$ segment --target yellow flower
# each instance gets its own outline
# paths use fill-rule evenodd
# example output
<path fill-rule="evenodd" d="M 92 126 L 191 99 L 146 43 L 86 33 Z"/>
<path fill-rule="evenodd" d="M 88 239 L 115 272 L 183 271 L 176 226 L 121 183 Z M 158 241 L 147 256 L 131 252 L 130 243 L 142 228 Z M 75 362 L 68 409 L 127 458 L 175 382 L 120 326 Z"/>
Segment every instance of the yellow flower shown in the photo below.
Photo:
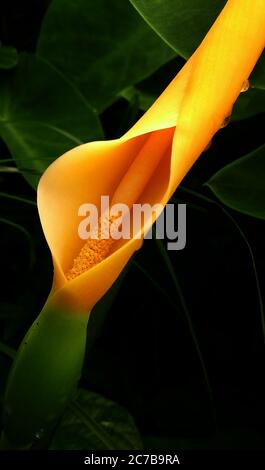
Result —
<path fill-rule="evenodd" d="M 89 311 L 103 294 L 108 290 L 132 255 L 141 245 L 141 240 L 135 238 L 107 246 L 101 240 L 98 245 L 98 255 L 92 260 L 93 250 L 89 245 L 79 254 L 84 242 L 78 237 L 78 207 L 87 201 L 99 207 L 101 195 L 107 195 L 121 203 L 133 202 L 165 205 L 183 178 L 230 113 L 233 105 L 264 47 L 265 17 L 264 0 L 229 0 L 218 18 L 200 46 L 168 87 L 144 116 L 119 140 L 89 143 L 73 149 L 55 161 L 42 176 L 38 189 L 38 205 L 42 226 L 53 257 L 54 265 L 54 285 L 50 300 L 69 310 Z M 145 229 L 154 221 L 151 216 L 146 224 Z"/>

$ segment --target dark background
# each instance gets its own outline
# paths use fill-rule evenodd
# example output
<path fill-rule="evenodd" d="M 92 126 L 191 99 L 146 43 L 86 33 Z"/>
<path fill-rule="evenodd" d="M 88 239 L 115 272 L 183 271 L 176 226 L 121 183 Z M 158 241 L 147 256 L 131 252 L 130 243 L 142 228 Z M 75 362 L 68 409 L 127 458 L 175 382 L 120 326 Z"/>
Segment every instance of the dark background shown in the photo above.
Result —
<path fill-rule="evenodd" d="M 181 252 L 167 252 L 167 263 L 156 240 L 146 240 L 143 247 L 130 262 L 126 271 L 103 301 L 96 307 L 106 319 L 101 327 L 93 313 L 86 358 L 81 385 L 125 406 L 133 416 L 147 447 L 164 448 L 179 446 L 197 448 L 225 447 L 232 448 L 259 448 L 263 446 L 265 417 L 263 376 L 264 372 L 263 342 L 259 301 L 254 270 L 249 250 L 236 225 L 223 210 L 210 191 L 202 186 L 218 169 L 261 145 L 264 138 L 264 113 L 253 117 L 231 123 L 216 135 L 210 149 L 202 155 L 175 194 L 175 198 L 187 204 L 187 247 Z M 1 341 L 15 350 L 48 296 L 52 280 L 52 265 L 49 251 L 42 233 L 36 207 L 19 201 L 1 198 L 0 216 L 25 228 L 31 234 L 32 246 L 24 234 L 14 226 L 1 223 L 0 251 L 1 255 Z M 25 2 L 1 2 L 0 36 L 3 43 L 14 46 L 20 51 L 33 52 L 43 15 L 49 2 L 44 0 Z M 231 214 L 246 236 L 254 254 L 260 285 L 264 286 L 264 222 L 225 208 Z M 141 113 L 137 108 L 133 115 L 129 102 L 121 97 L 100 115 L 107 139 L 125 131 Z M 20 172 L 0 173 L 1 191 L 35 200 L 35 194 Z M 11 364 L 11 359 L 0 351 L 1 395 L 3 399 L 5 379 Z M 161 75 L 167 84 L 173 76 L 174 60 L 156 74 L 158 88 Z M 210 399 L 198 351 L 198 344 L 206 368 L 212 392 L 213 404 Z M 0 141 L 0 155 L 7 159 L 10 154 L 5 144 Z M 183 188 L 202 194 L 216 202 L 207 201 Z M 187 313 L 191 321 L 193 335 L 187 320 Z M 173 265 L 174 277 L 168 267 Z"/>

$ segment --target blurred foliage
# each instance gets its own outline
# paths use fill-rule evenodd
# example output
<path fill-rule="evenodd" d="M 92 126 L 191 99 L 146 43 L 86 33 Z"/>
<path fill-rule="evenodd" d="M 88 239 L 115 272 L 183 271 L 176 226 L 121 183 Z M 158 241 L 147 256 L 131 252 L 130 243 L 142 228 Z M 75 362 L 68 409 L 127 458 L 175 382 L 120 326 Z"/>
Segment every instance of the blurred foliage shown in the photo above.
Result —
<path fill-rule="evenodd" d="M 195 50 L 203 38 L 226 3 L 226 0 L 211 0 L 211 2 L 203 0 L 170 0 L 154 0 L 151 2 L 148 0 L 129 0 L 145 20 L 169 46 L 176 50 L 177 54 L 187 59 Z"/>
<path fill-rule="evenodd" d="M 102 449 L 117 450 L 126 450 L 141 449 L 142 445 L 140 437 L 132 419 L 126 410 L 121 407 L 97 394 L 80 389 L 65 413 L 54 435 L 50 449 L 55 450 L 98 450 Z"/>
<path fill-rule="evenodd" d="M 255 217 L 265 219 L 265 207 L 264 203 L 265 199 L 265 161 L 264 157 L 265 151 L 265 144 L 261 147 L 240 159 L 233 162 L 218 171 L 206 184 L 223 203 L 232 208 Z"/>
<path fill-rule="evenodd" d="M 128 1 L 112 0 L 100 0 L 89 2 L 85 0 L 54 0 L 44 20 L 39 38 L 37 52 L 48 60 L 61 70 L 79 86 L 84 95 L 88 99 L 92 106 L 101 111 L 114 101 L 119 91 L 143 79 L 175 55 L 169 47 L 161 42 L 154 32 L 140 19 Z"/>
<path fill-rule="evenodd" d="M 5 47 L 0 45 L 0 69 L 10 69 L 17 65 L 18 60 L 18 56 L 17 51 L 15 48 L 11 47 Z"/>
<path fill-rule="evenodd" d="M 264 284 L 264 179 L 265 69 L 263 56 L 252 75 L 251 82 L 255 87 L 240 96 L 234 108 L 230 125 L 215 136 L 211 146 L 198 160 L 174 196 L 174 201 L 187 203 L 187 246 L 184 251 L 167 253 L 163 245 L 148 240 L 112 288 L 94 309 L 88 331 L 88 346 L 79 395 L 66 411 L 55 431 L 51 448 L 140 448 L 141 444 L 132 420 L 119 406 L 125 407 L 133 417 L 146 448 L 262 448 L 265 421 L 263 371 L 264 336 L 262 332 L 263 306 L 260 286 Z M 92 140 L 117 137 L 130 128 L 169 83 L 196 47 L 226 0 L 37 0 L 23 1 L 3 0 L 1 5 L 0 46 L 0 214 L 1 234 L 0 241 L 2 268 L 0 307 L 0 396 L 2 401 L 6 379 L 15 349 L 46 300 L 52 281 L 52 262 L 38 219 L 35 188 L 39 178 L 51 161 L 78 144 Z"/>
<path fill-rule="evenodd" d="M 103 135 L 98 117 L 81 93 L 47 62 L 37 56 L 24 53 L 20 55 L 18 66 L 9 73 L 3 74 L 0 78 L 0 97 L 2 105 L 0 112 L 0 134 L 8 147 L 20 170 L 21 169 L 32 186 L 36 186 L 39 178 L 48 165 L 58 156 L 74 146 L 79 145 L 90 139 L 101 139 Z"/>

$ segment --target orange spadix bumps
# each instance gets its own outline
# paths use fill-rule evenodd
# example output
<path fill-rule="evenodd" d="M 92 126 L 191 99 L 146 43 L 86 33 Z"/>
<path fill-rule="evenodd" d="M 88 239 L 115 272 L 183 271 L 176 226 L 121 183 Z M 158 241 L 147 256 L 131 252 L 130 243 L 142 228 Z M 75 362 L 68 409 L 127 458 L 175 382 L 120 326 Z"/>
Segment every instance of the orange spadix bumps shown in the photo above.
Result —
<path fill-rule="evenodd" d="M 147 140 L 125 173 L 114 192 L 111 201 L 111 206 L 125 204 L 129 209 L 137 202 L 140 196 L 169 147 L 171 141 L 168 130 L 163 130 L 160 132 L 151 133 Z M 109 217 L 101 219 L 99 223 L 99 227 L 96 227 L 96 232 L 99 233 L 98 239 L 92 237 L 87 241 L 74 261 L 73 266 L 65 275 L 68 280 L 73 279 L 105 259 L 110 253 L 116 240 L 110 236 L 110 223 L 114 223 L 119 217 L 119 210 L 116 214 L 112 215 L 111 220 Z M 171 133 L 173 138 L 173 132 L 171 128 Z"/>
<path fill-rule="evenodd" d="M 79 238 L 78 227 L 80 220 L 78 209 L 83 203 L 91 203 L 99 207 L 101 195 L 109 195 L 112 206 L 117 203 L 127 204 L 130 208 L 134 203 L 153 205 L 157 203 L 165 205 L 185 175 L 230 114 L 239 93 L 247 88 L 248 78 L 264 47 L 265 39 L 265 9 L 264 0 L 229 0 L 221 13 L 201 44 L 176 77 L 148 111 L 124 136 L 114 141 L 94 142 L 76 147 L 59 158 L 47 169 L 40 181 L 38 189 L 38 205 L 42 226 L 53 257 L 54 265 L 54 284 L 50 300 L 59 303 L 71 311 L 88 311 L 113 283 L 131 256 L 141 245 L 141 239 L 133 238 L 118 243 L 111 239 L 88 240 L 84 242 Z M 150 227 L 154 220 L 151 216 L 142 228 L 142 233 Z M 100 219 L 98 229 L 106 222 Z"/>

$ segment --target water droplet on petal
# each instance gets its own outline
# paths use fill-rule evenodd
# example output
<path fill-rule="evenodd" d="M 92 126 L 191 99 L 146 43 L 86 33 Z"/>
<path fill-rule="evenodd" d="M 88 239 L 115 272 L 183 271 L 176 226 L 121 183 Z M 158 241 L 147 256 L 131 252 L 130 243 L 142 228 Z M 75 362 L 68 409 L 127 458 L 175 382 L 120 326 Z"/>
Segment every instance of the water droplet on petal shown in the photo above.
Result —
<path fill-rule="evenodd" d="M 205 152 L 208 151 L 211 146 L 212 142 L 212 140 L 210 140 L 207 145 L 204 149 L 203 151 Z"/>
<path fill-rule="evenodd" d="M 241 91 L 242 93 L 248 91 L 248 90 L 250 87 L 250 82 L 248 79 L 244 81 L 242 85 Z"/>
<path fill-rule="evenodd" d="M 226 127 L 229 123 L 231 119 L 231 115 L 228 116 L 227 115 L 222 123 L 221 128 L 222 128 Z"/>

